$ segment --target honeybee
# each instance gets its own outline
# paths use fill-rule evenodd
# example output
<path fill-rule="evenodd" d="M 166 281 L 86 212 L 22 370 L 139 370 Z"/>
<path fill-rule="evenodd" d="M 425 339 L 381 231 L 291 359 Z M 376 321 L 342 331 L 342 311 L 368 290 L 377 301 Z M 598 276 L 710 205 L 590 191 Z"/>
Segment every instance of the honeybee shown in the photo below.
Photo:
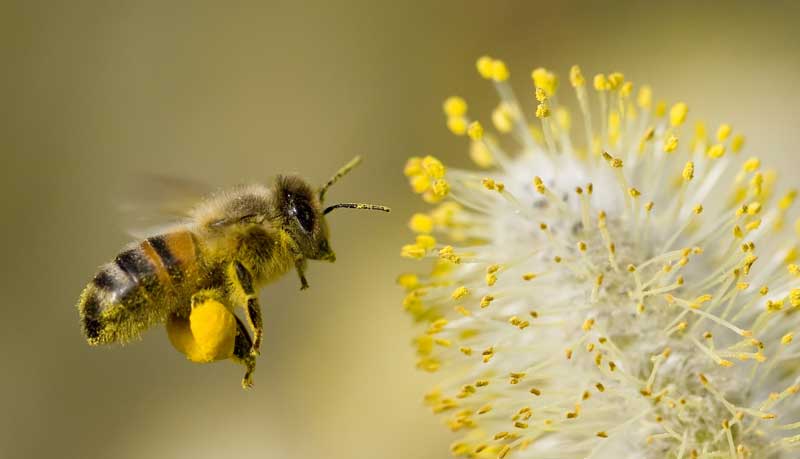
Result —
<path fill-rule="evenodd" d="M 260 288 L 294 268 L 298 274 L 301 290 L 309 287 L 305 274 L 308 259 L 335 262 L 335 255 L 330 245 L 326 214 L 338 208 L 368 209 L 389 212 L 386 206 L 355 203 L 342 203 L 323 207 L 325 195 L 329 188 L 358 164 L 361 158 L 355 157 L 317 191 L 298 176 L 278 176 L 271 187 L 263 185 L 243 186 L 211 196 L 189 211 L 187 221 L 130 245 L 111 262 L 103 265 L 81 294 L 78 306 L 83 333 L 90 345 L 125 343 L 140 337 L 142 331 L 164 322 L 173 346 L 191 361 L 203 363 L 231 358 L 245 367 L 242 387 L 251 387 L 263 332 L 262 317 L 257 293 Z M 252 340 L 245 325 L 234 313 L 235 307 L 241 307 L 252 331 Z"/>

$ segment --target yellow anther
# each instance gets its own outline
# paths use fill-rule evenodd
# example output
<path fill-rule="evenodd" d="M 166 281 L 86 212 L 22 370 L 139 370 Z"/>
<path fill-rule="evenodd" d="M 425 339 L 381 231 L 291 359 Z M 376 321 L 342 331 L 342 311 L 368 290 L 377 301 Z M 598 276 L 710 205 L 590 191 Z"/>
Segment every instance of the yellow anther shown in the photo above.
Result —
<path fill-rule="evenodd" d="M 781 338 L 781 342 L 783 345 L 787 345 L 790 344 L 793 340 L 793 334 L 794 333 L 790 332 L 786 334 Z"/>
<path fill-rule="evenodd" d="M 731 149 L 734 153 L 738 153 L 742 148 L 745 142 L 745 137 L 742 135 L 735 135 L 732 140 L 731 143 Z"/>
<path fill-rule="evenodd" d="M 477 414 L 484 414 L 489 412 L 490 410 L 491 412 L 492 406 L 490 405 L 485 405 L 477 410 Z"/>
<path fill-rule="evenodd" d="M 693 207 L 693 212 L 698 215 L 702 213 L 704 209 L 702 205 L 700 204 L 698 204 Z"/>
<path fill-rule="evenodd" d="M 678 138 L 674 135 L 670 135 L 670 136 L 666 138 L 664 142 L 663 151 L 669 153 L 673 152 L 677 149 L 678 145 Z"/>
<path fill-rule="evenodd" d="M 534 279 L 537 277 L 535 273 L 526 273 L 522 275 L 522 279 L 526 281 L 529 281 Z"/>
<path fill-rule="evenodd" d="M 496 183 L 493 179 L 489 178 L 485 178 L 481 180 L 481 184 L 488 190 L 495 190 L 496 188 Z"/>
<path fill-rule="evenodd" d="M 591 330 L 595 323 L 595 320 L 590 318 L 591 319 L 586 319 L 582 325 L 582 329 L 587 332 Z"/>
<path fill-rule="evenodd" d="M 666 115 L 667 107 L 666 102 L 663 100 L 659 100 L 656 104 L 655 108 L 654 113 L 657 118 L 661 118 L 665 116 Z"/>
<path fill-rule="evenodd" d="M 492 111 L 492 122 L 497 130 L 502 133 L 509 133 L 513 128 L 513 118 L 511 109 L 506 103 L 501 103 Z"/>
<path fill-rule="evenodd" d="M 417 275 L 412 273 L 404 273 L 399 276 L 396 280 L 397 284 L 401 286 L 407 290 L 411 290 L 419 286 L 419 280 Z"/>
<path fill-rule="evenodd" d="M 623 83 L 619 90 L 620 96 L 624 98 L 629 98 L 633 91 L 633 83 L 629 81 Z"/>
<path fill-rule="evenodd" d="M 754 172 L 760 168 L 760 159 L 756 157 L 752 157 L 743 163 L 742 168 L 744 172 Z"/>
<path fill-rule="evenodd" d="M 687 162 L 682 172 L 682 176 L 684 180 L 684 181 L 688 182 L 692 180 L 694 176 L 694 164 L 692 161 L 688 161 L 690 162 Z"/>
<path fill-rule="evenodd" d="M 416 237 L 416 245 L 426 250 L 431 249 L 436 246 L 436 241 L 434 237 L 426 234 L 421 234 Z"/>
<path fill-rule="evenodd" d="M 628 189 L 628 194 L 634 199 L 639 197 L 640 195 L 641 197 L 641 192 L 635 188 L 632 187 Z"/>
<path fill-rule="evenodd" d="M 442 338 L 434 338 L 434 343 L 440 346 L 445 347 L 449 347 L 453 344 L 450 340 Z"/>
<path fill-rule="evenodd" d="M 555 92 L 557 88 L 558 82 L 556 75 L 544 68 L 538 68 L 533 70 L 531 76 L 536 87 L 542 89 L 547 97 L 551 97 Z"/>
<path fill-rule="evenodd" d="M 571 120 L 570 113 L 567 109 L 563 107 L 557 108 L 555 113 L 556 117 L 556 121 L 559 128 L 566 132 L 570 131 L 571 125 Z"/>
<path fill-rule="evenodd" d="M 795 276 L 800 276 L 800 265 L 794 264 L 789 264 L 787 267 L 787 271 L 791 274 Z"/>
<path fill-rule="evenodd" d="M 797 190 L 790 190 L 782 197 L 778 203 L 779 209 L 783 210 L 787 210 L 793 203 L 797 195 Z"/>
<path fill-rule="evenodd" d="M 442 197 L 446 196 L 449 192 L 449 184 L 446 180 L 442 179 L 438 179 L 433 183 L 432 188 L 434 195 L 438 197 Z"/>
<path fill-rule="evenodd" d="M 474 141 L 482 140 L 483 134 L 483 128 L 478 121 L 474 121 L 469 124 L 467 131 L 468 136 Z"/>
<path fill-rule="evenodd" d="M 466 134 L 467 124 L 465 118 L 461 117 L 448 117 L 447 122 L 447 128 L 454 134 L 460 136 Z"/>
<path fill-rule="evenodd" d="M 707 153 L 708 157 L 716 159 L 722 157 L 725 153 L 725 149 L 724 145 L 720 144 L 715 144 L 708 149 Z"/>
<path fill-rule="evenodd" d="M 749 204 L 745 207 L 747 213 L 752 216 L 757 214 L 761 211 L 762 207 L 760 203 L 756 201 Z"/>
<path fill-rule="evenodd" d="M 794 307 L 800 307 L 800 289 L 792 289 L 789 294 L 789 298 L 790 304 Z"/>
<path fill-rule="evenodd" d="M 577 245 L 578 248 L 581 252 L 585 252 L 587 249 L 587 244 L 583 241 L 579 241 Z"/>
<path fill-rule="evenodd" d="M 718 129 L 716 134 L 718 142 L 722 142 L 725 141 L 730 135 L 732 132 L 732 128 L 730 124 L 721 124 Z"/>
<path fill-rule="evenodd" d="M 486 273 L 488 274 L 492 274 L 498 272 L 501 268 L 502 266 L 498 264 L 490 264 L 486 269 Z"/>
<path fill-rule="evenodd" d="M 546 189 L 540 177 L 536 176 L 533 182 L 535 187 L 537 191 L 541 194 L 545 193 Z"/>
<path fill-rule="evenodd" d="M 491 77 L 494 81 L 499 82 L 506 81 L 509 77 L 509 72 L 505 63 L 501 60 L 495 60 L 492 62 L 491 73 Z"/>
<path fill-rule="evenodd" d="M 651 126 L 647 128 L 642 138 L 643 141 L 649 141 L 653 139 L 655 132 L 655 128 Z"/>
<path fill-rule="evenodd" d="M 694 301 L 694 303 L 699 305 L 709 301 L 712 299 L 712 295 L 708 294 L 703 294 L 705 295 L 698 296 Z"/>
<path fill-rule="evenodd" d="M 460 286 L 453 291 L 451 295 L 451 299 L 457 300 L 461 299 L 469 295 L 470 293 L 469 289 L 468 288 L 464 286 Z"/>
<path fill-rule="evenodd" d="M 404 175 L 410 177 L 423 173 L 422 166 L 422 159 L 418 157 L 410 157 L 407 161 L 404 167 Z"/>
<path fill-rule="evenodd" d="M 609 74 L 607 79 L 610 89 L 615 90 L 620 88 L 624 81 L 624 75 L 619 72 L 614 72 Z"/>
<path fill-rule="evenodd" d="M 462 98 L 457 96 L 452 96 L 447 98 L 443 104 L 443 110 L 445 114 L 449 117 L 460 117 L 466 114 L 467 110 L 467 105 L 466 101 Z"/>
<path fill-rule="evenodd" d="M 488 168 L 494 166 L 494 159 L 492 153 L 484 142 L 480 141 L 473 141 L 470 145 L 469 156 L 480 168 Z"/>
<path fill-rule="evenodd" d="M 480 305 L 481 308 L 485 308 L 489 306 L 494 299 L 494 297 L 490 295 L 485 295 L 485 296 L 481 298 Z"/>
<path fill-rule="evenodd" d="M 604 74 L 595 74 L 593 81 L 594 88 L 598 91 L 606 91 L 610 89 L 610 84 Z"/>
<path fill-rule="evenodd" d="M 535 115 L 536 115 L 536 117 L 541 119 L 546 118 L 550 116 L 550 110 L 547 104 L 545 103 L 540 103 L 537 107 Z"/>
<path fill-rule="evenodd" d="M 445 168 L 443 164 L 435 157 L 429 155 L 422 159 L 421 165 L 423 170 L 429 177 L 434 178 L 442 178 L 445 173 Z"/>
<path fill-rule="evenodd" d="M 488 56 L 481 56 L 476 62 L 476 67 L 480 75 L 485 79 L 491 79 L 493 75 L 493 59 Z"/>
<path fill-rule="evenodd" d="M 570 82 L 572 86 L 576 88 L 580 86 L 585 86 L 585 79 L 579 66 L 577 65 L 573 65 L 570 70 Z"/>
<path fill-rule="evenodd" d="M 612 156 L 607 152 L 603 152 L 602 155 L 604 159 L 608 162 L 611 167 L 615 168 L 619 168 L 623 167 L 623 162 L 621 159 L 615 158 Z"/>
<path fill-rule="evenodd" d="M 745 225 L 745 230 L 749 232 L 759 228 L 761 222 L 760 218 L 750 222 Z"/>
<path fill-rule="evenodd" d="M 415 193 L 422 193 L 428 190 L 431 186 L 431 181 L 429 177 L 425 175 L 420 174 L 411 177 L 410 182 L 412 189 Z"/>
<path fill-rule="evenodd" d="M 651 109 L 652 103 L 652 88 L 648 85 L 644 85 L 640 87 L 637 96 L 637 105 L 641 108 L 647 110 Z"/>
<path fill-rule="evenodd" d="M 740 239 L 742 238 L 744 234 L 741 228 L 737 225 L 736 224 L 733 228 L 733 234 L 735 238 Z"/>
<path fill-rule="evenodd" d="M 497 282 L 497 278 L 496 274 L 492 273 L 485 275 L 485 279 L 487 286 L 493 286 Z"/>
<path fill-rule="evenodd" d="M 670 121 L 671 126 L 676 127 L 680 125 L 685 121 L 688 111 L 688 106 L 684 102 L 680 102 L 675 104 L 671 107 L 669 115 Z"/>
<path fill-rule="evenodd" d="M 434 224 L 433 218 L 428 215 L 420 213 L 415 213 L 409 222 L 409 228 L 413 231 L 417 233 L 422 233 L 426 234 L 432 232 Z"/>
<path fill-rule="evenodd" d="M 652 210 L 654 206 L 654 202 L 650 201 L 645 205 L 645 210 L 648 212 L 652 211 Z"/>
<path fill-rule="evenodd" d="M 547 98 L 547 96 L 544 90 L 540 87 L 536 87 L 535 92 L 535 97 L 538 102 L 544 102 Z"/>
<path fill-rule="evenodd" d="M 426 253 L 426 249 L 416 244 L 406 244 L 401 249 L 401 256 L 407 258 L 416 259 L 420 259 L 424 257 Z"/>

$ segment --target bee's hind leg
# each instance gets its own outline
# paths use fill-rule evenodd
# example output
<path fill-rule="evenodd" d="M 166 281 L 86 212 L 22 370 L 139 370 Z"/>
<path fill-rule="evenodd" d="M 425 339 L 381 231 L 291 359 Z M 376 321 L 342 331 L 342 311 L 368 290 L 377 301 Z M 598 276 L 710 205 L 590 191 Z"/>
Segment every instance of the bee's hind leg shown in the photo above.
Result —
<path fill-rule="evenodd" d="M 246 389 L 252 387 L 253 383 L 253 374 L 255 370 L 256 360 L 255 356 L 251 352 L 252 342 L 245 326 L 240 319 L 236 316 L 237 326 L 237 330 L 234 347 L 233 360 L 245 366 L 246 370 L 242 382 L 242 387 Z"/>

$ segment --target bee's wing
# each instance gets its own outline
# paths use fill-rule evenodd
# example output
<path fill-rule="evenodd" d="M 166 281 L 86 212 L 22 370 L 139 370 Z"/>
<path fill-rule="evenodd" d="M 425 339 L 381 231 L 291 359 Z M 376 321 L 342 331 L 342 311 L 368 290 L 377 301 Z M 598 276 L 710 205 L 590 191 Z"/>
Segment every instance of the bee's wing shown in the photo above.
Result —
<path fill-rule="evenodd" d="M 193 209 L 206 198 L 214 193 L 214 188 L 207 184 L 189 179 L 153 174 L 141 174 L 135 181 L 125 184 L 118 200 L 118 206 L 126 232 L 133 237 L 140 238 L 165 232 L 170 228 L 184 225 L 191 220 Z"/>

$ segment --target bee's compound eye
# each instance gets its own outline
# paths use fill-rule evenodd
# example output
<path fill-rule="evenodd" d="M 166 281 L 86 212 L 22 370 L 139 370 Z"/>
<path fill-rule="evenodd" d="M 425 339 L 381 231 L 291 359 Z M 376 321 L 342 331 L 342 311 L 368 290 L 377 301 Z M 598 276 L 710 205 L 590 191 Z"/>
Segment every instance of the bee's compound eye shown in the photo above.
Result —
<path fill-rule="evenodd" d="M 308 204 L 304 202 L 297 202 L 295 205 L 295 215 L 302 228 L 307 232 L 311 232 L 314 226 L 314 212 Z"/>

